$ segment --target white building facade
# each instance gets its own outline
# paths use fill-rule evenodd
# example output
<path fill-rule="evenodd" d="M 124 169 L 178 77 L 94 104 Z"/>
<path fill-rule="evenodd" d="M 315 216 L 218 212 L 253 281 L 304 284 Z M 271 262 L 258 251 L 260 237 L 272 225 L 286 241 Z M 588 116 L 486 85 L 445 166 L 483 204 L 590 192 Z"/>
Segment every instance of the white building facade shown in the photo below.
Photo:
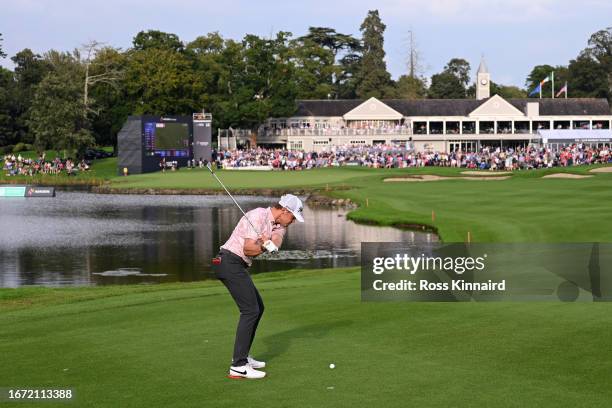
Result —
<path fill-rule="evenodd" d="M 284 118 L 269 118 L 260 128 L 256 140 L 257 144 L 318 151 L 337 145 L 371 145 L 379 143 L 396 143 L 409 145 L 417 151 L 472 151 L 482 146 L 518 146 L 541 141 L 540 130 L 610 130 L 612 126 L 612 116 L 607 99 L 583 98 L 542 99 L 538 98 L 505 99 L 497 95 L 490 96 L 490 77 L 483 60 L 478 68 L 475 99 L 380 100 L 373 98 L 366 100 L 298 100 L 295 115 Z"/>

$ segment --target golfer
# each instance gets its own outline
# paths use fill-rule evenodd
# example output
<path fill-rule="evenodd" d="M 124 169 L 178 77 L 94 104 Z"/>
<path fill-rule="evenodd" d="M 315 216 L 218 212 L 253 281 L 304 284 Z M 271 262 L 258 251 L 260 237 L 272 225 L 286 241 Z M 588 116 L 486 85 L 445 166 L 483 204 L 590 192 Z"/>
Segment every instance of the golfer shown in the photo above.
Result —
<path fill-rule="evenodd" d="M 305 222 L 302 215 L 303 205 L 300 199 L 294 195 L 288 194 L 282 196 L 278 204 L 265 208 L 256 208 L 246 213 L 248 220 L 243 216 L 236 226 L 227 242 L 221 246 L 219 254 L 213 264 L 213 269 L 216 276 L 227 288 L 239 309 L 240 315 L 236 333 L 232 363 L 229 372 L 229 378 L 243 378 L 256 379 L 265 377 L 265 372 L 258 370 L 265 367 L 265 362 L 254 360 L 249 353 L 258 325 L 264 310 L 264 304 L 248 272 L 252 259 L 264 252 L 276 252 L 281 245 L 287 227 L 296 219 L 300 222 Z"/>

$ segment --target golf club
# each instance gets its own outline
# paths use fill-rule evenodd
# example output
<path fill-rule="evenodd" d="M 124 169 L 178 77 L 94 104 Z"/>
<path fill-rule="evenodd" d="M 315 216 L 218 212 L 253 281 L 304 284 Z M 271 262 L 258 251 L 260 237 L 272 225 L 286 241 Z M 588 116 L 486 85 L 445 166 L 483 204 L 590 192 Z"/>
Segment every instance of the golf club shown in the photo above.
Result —
<path fill-rule="evenodd" d="M 208 164 L 207 162 L 207 167 L 210 172 L 213 176 L 224 189 L 245 217 L 246 218 L 250 225 L 259 237 L 260 233 L 254 226 L 244 211 L 238 203 L 234 198 L 226 187 L 223 183 L 214 172 L 211 166 L 210 161 Z"/>

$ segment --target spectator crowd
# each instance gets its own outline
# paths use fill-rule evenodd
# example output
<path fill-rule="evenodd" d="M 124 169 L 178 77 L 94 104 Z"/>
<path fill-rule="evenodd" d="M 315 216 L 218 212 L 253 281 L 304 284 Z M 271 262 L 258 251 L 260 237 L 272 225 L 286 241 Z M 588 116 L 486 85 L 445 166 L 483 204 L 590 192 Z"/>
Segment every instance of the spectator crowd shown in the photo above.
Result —
<path fill-rule="evenodd" d="M 276 170 L 301 170 L 324 167 L 361 166 L 375 168 L 397 168 L 435 166 L 488 170 L 519 170 L 582 165 L 612 163 L 612 152 L 609 145 L 595 147 L 578 143 L 556 149 L 538 146 L 518 147 L 483 147 L 474 152 L 467 151 L 441 152 L 418 152 L 400 145 L 350 146 L 336 146 L 320 152 L 298 150 L 255 148 L 241 150 L 235 149 L 213 151 L 213 160 L 219 168 L 254 167 L 270 168 Z M 75 175 L 79 172 L 88 171 L 90 165 L 84 160 L 77 162 L 71 159 L 63 160 L 57 157 L 52 160 L 46 160 L 44 154 L 35 159 L 9 154 L 3 157 L 3 171 L 7 176 L 24 175 L 31 176 L 39 174 L 60 174 Z M 166 163 L 164 159 L 159 165 L 162 170 L 169 168 L 175 170 L 174 162 Z M 207 163 L 201 160 L 189 162 L 188 167 L 204 167 Z"/>
<path fill-rule="evenodd" d="M 300 170 L 324 167 L 336 167 L 349 165 L 379 168 L 396 168 L 434 166 L 489 170 L 519 170 L 594 164 L 612 163 L 610 146 L 593 147 L 582 144 L 574 144 L 556 149 L 536 146 L 520 147 L 483 147 L 474 152 L 455 151 L 451 152 L 418 152 L 396 145 L 354 146 L 339 146 L 320 152 L 295 150 L 256 148 L 241 150 L 232 149 L 215 152 L 213 159 L 219 167 L 227 168 L 260 166 L 281 170 Z"/>
<path fill-rule="evenodd" d="M 64 173 L 68 175 L 75 175 L 79 172 L 88 171 L 90 167 L 84 159 L 79 162 L 69 159 L 63 160 L 57 157 L 50 161 L 45 159 L 44 153 L 36 159 L 26 158 L 20 155 L 10 154 L 4 156 L 3 161 L 3 172 L 8 176 L 24 175 L 29 176 L 33 176 L 39 174 L 49 174 L 56 175 Z"/>

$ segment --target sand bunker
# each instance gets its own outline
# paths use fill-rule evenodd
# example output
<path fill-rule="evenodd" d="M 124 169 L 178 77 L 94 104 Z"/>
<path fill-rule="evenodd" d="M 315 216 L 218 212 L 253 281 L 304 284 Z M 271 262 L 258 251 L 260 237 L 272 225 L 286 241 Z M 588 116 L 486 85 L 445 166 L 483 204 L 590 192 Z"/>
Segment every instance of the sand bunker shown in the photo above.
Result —
<path fill-rule="evenodd" d="M 566 173 L 554 173 L 556 174 L 552 174 L 541 177 L 544 178 L 552 178 L 571 179 L 580 179 L 594 177 L 591 175 L 581 175 Z"/>
<path fill-rule="evenodd" d="M 612 173 L 612 166 L 608 167 L 603 167 L 590 170 L 591 173 Z"/>
<path fill-rule="evenodd" d="M 477 176 L 481 176 L 488 177 L 500 175 L 511 174 L 511 172 L 509 171 L 462 171 L 461 174 Z"/>
<path fill-rule="evenodd" d="M 387 182 L 423 182 L 428 181 L 451 180 L 456 180 L 460 179 L 465 180 L 504 180 L 509 178 L 509 176 L 500 176 L 478 177 L 448 177 L 432 175 L 417 175 L 408 177 L 387 178 L 382 181 Z"/>

